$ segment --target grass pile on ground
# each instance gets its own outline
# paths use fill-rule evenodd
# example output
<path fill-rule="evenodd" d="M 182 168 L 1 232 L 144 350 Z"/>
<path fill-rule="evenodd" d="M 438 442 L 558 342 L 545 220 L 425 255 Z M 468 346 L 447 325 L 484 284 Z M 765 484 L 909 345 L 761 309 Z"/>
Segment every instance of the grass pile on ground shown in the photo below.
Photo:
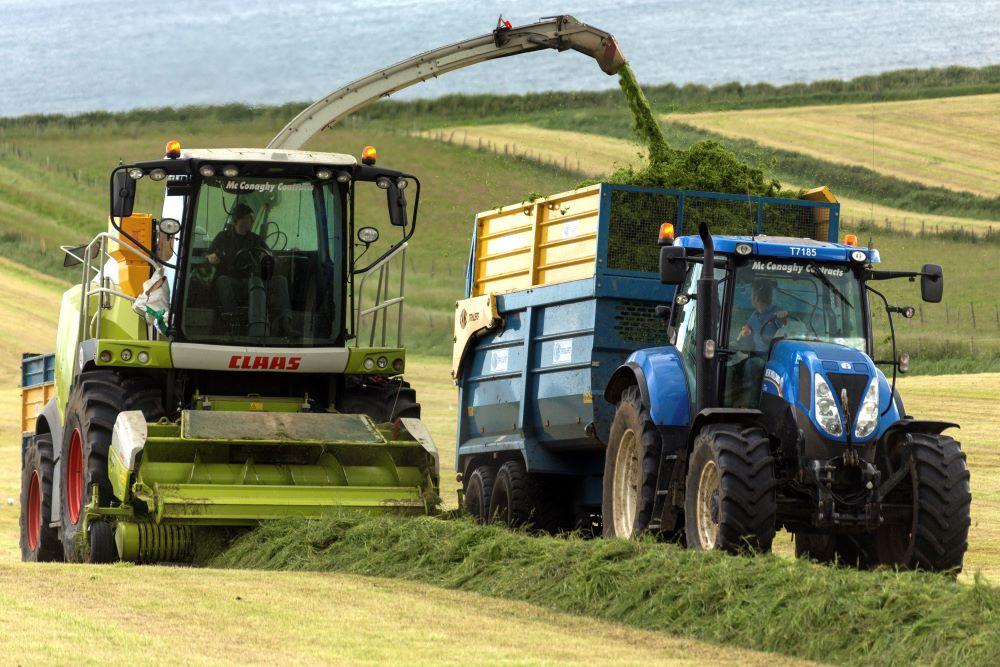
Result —
<path fill-rule="evenodd" d="M 558 610 L 709 641 L 844 664 L 995 664 L 1000 658 L 1000 591 L 977 581 L 971 586 L 956 583 L 942 575 L 886 572 L 861 572 L 772 557 L 736 558 L 713 552 L 696 552 L 653 542 L 537 537 L 462 520 L 423 518 L 406 520 L 345 514 L 322 521 L 288 520 L 266 524 L 236 540 L 227 550 L 203 563 L 215 567 L 344 572 L 363 575 L 399 578 L 531 603 Z"/>
<path fill-rule="evenodd" d="M 648 160 L 638 168 L 630 165 L 621 166 L 605 178 L 606 182 L 634 185 L 768 196 L 777 196 L 781 188 L 779 181 L 767 175 L 762 167 L 752 165 L 739 159 L 737 155 L 716 141 L 701 141 L 684 150 L 669 146 L 642 90 L 629 66 L 625 65 L 619 72 L 619 85 L 633 118 L 633 131 L 637 140 L 648 149 Z"/>

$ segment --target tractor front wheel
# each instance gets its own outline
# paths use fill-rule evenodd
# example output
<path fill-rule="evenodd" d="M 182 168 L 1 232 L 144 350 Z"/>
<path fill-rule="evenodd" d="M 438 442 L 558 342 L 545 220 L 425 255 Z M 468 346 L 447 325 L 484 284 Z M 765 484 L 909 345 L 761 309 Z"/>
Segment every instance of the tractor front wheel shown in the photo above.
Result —
<path fill-rule="evenodd" d="M 685 499 L 685 535 L 689 548 L 704 550 L 720 549 L 732 553 L 760 553 L 770 551 L 775 532 L 776 501 L 773 462 L 768 439 L 761 428 L 732 424 L 714 424 L 705 427 L 696 437 L 687 475 Z"/>
<path fill-rule="evenodd" d="M 650 416 L 642 401 L 638 386 L 633 385 L 624 390 L 611 426 L 605 458 L 603 482 L 602 519 L 604 537 L 635 538 L 647 529 L 652 517 L 661 447 L 660 437 Z"/>
<path fill-rule="evenodd" d="M 53 466 L 53 451 L 51 435 L 47 433 L 36 434 L 24 454 L 21 485 L 20 543 L 22 560 L 31 562 L 58 561 L 63 560 L 63 552 L 59 542 L 58 531 L 50 526 L 52 494 Z"/>

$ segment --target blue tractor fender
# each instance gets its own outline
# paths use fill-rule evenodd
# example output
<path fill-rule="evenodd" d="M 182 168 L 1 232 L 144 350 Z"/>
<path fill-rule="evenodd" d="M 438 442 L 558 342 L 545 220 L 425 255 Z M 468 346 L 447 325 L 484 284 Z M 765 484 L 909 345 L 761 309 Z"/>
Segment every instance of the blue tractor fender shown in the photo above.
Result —
<path fill-rule="evenodd" d="M 617 404 L 626 388 L 637 384 L 644 405 L 649 411 L 652 421 L 659 426 L 688 426 L 691 420 L 691 397 L 686 376 L 677 350 L 672 345 L 635 351 L 612 375 L 605 389 L 604 396 L 609 403 Z"/>

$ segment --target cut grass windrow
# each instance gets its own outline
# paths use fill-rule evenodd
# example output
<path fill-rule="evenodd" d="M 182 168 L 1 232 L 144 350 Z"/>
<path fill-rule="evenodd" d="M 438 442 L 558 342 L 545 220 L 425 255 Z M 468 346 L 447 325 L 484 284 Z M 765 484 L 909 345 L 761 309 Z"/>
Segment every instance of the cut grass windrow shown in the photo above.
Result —
<path fill-rule="evenodd" d="M 228 549 L 203 563 L 212 567 L 343 572 L 382 577 L 393 577 L 530 603 L 548 608 L 718 643 L 843 664 L 997 664 L 1000 657 L 1000 591 L 977 579 L 972 585 L 957 584 L 943 575 L 889 572 L 861 572 L 769 556 L 753 558 L 689 551 L 659 542 L 538 537 L 465 521 L 424 518 L 406 520 L 345 514 L 322 521 L 289 520 L 267 524 L 237 539 Z"/>

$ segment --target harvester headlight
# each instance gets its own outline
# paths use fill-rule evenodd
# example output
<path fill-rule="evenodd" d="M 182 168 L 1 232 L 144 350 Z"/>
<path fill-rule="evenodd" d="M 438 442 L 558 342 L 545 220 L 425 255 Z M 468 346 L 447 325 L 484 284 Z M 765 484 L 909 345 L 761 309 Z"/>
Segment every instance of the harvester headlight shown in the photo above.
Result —
<path fill-rule="evenodd" d="M 337 182 L 342 183 L 348 183 L 351 179 L 351 174 L 346 171 L 338 171 L 336 178 Z"/>
<path fill-rule="evenodd" d="M 834 396 L 828 384 L 820 374 L 814 374 L 814 394 L 816 418 L 822 428 L 831 435 L 838 436 L 843 433 L 843 427 Z"/>
<path fill-rule="evenodd" d="M 233 165 L 228 165 L 222 168 L 222 172 L 225 177 L 230 178 L 236 177 L 240 173 L 237 167 Z"/>
<path fill-rule="evenodd" d="M 158 227 L 159 231 L 169 236 L 176 235 L 180 230 L 181 226 L 179 221 L 173 218 L 164 218 L 158 222 Z"/>
<path fill-rule="evenodd" d="M 371 358 L 366 358 L 363 363 L 365 369 L 367 370 L 371 370 L 374 368 L 375 364 L 374 360 Z"/>
<path fill-rule="evenodd" d="M 405 178 L 399 178 L 396 182 L 399 190 L 405 190 L 408 185 L 408 180 Z"/>
<path fill-rule="evenodd" d="M 736 245 L 735 250 L 736 254 L 742 256 L 746 256 L 752 254 L 752 245 L 745 243 L 741 243 Z"/>
<path fill-rule="evenodd" d="M 394 371 L 398 372 L 402 372 L 404 369 L 404 361 L 400 358 L 395 358 L 392 364 Z"/>
<path fill-rule="evenodd" d="M 99 358 L 102 363 L 110 363 L 112 359 L 112 353 L 108 350 L 104 350 L 99 353 Z"/>
<path fill-rule="evenodd" d="M 385 190 L 389 189 L 391 184 L 391 180 L 387 177 L 379 177 L 376 181 L 377 186 L 381 189 Z"/>
<path fill-rule="evenodd" d="M 216 173 L 214 166 L 206 164 L 207 165 L 203 165 L 199 168 L 199 172 L 203 177 L 208 178 L 214 177 Z"/>
<path fill-rule="evenodd" d="M 852 261 L 859 263 L 863 263 L 867 260 L 867 256 L 865 252 L 860 250 L 853 250 L 850 256 Z"/>
<path fill-rule="evenodd" d="M 149 362 L 149 354 L 145 351 L 140 351 L 137 355 L 137 359 L 140 363 L 145 364 Z"/>
<path fill-rule="evenodd" d="M 144 175 L 143 169 L 137 167 L 133 167 L 128 170 L 128 174 L 130 178 L 137 181 L 141 179 Z"/>
<path fill-rule="evenodd" d="M 157 168 L 150 171 L 149 175 L 150 179 L 156 181 L 160 181 L 166 178 L 167 174 L 165 170 Z"/>
<path fill-rule="evenodd" d="M 121 360 L 125 362 L 129 362 L 132 358 L 133 354 L 131 350 L 126 348 L 120 352 L 120 356 Z"/>
<path fill-rule="evenodd" d="M 324 168 L 316 170 L 316 178 L 323 181 L 332 179 L 333 174 L 332 170 Z"/>
<path fill-rule="evenodd" d="M 377 361 L 377 366 L 381 369 L 385 369 L 388 365 L 388 359 L 384 356 L 380 356 Z"/>
<path fill-rule="evenodd" d="M 878 422 L 879 414 L 878 385 L 877 378 L 872 378 L 868 386 L 855 422 L 855 437 L 860 438 L 868 437 L 874 430 Z"/>

